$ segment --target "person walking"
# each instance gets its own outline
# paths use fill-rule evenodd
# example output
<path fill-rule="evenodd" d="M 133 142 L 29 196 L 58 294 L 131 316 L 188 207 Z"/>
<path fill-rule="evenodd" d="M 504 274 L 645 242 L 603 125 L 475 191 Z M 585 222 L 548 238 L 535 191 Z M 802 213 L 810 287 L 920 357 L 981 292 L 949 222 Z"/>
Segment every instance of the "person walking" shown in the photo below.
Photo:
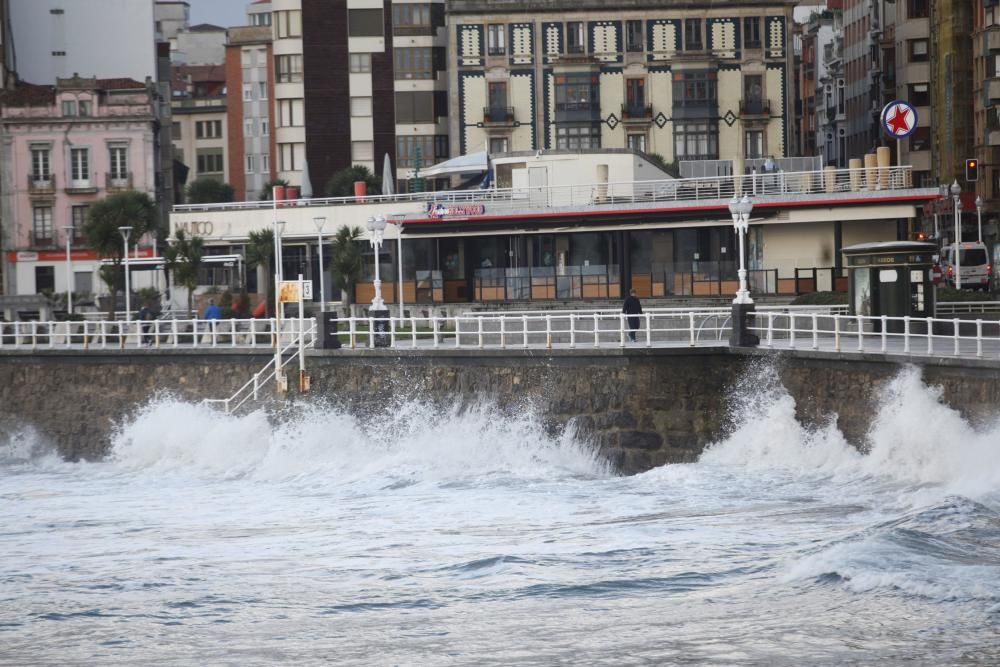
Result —
<path fill-rule="evenodd" d="M 629 329 L 628 335 L 631 342 L 636 342 L 636 331 L 639 327 L 640 318 L 638 317 L 643 311 L 635 289 L 631 289 L 629 295 L 625 300 L 623 304 L 622 313 L 626 314 Z"/>
<path fill-rule="evenodd" d="M 203 319 L 208 320 L 217 320 L 221 319 L 221 311 L 219 307 L 215 304 L 214 300 L 210 300 L 208 305 L 205 309 Z"/>
<path fill-rule="evenodd" d="M 138 318 L 140 322 L 141 332 L 142 334 L 141 339 L 143 345 L 150 345 L 153 341 L 150 332 L 153 326 L 152 322 L 155 318 L 153 311 L 148 304 L 143 304 L 138 313 Z"/>

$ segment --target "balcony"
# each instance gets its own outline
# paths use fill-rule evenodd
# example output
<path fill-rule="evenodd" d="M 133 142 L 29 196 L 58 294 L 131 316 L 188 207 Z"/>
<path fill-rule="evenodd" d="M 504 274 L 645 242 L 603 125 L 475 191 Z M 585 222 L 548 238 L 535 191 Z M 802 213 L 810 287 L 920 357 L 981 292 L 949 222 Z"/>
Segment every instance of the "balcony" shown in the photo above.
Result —
<path fill-rule="evenodd" d="M 54 174 L 39 175 L 33 174 L 28 174 L 28 185 L 29 195 L 52 195 L 55 193 L 56 183 Z"/>
<path fill-rule="evenodd" d="M 986 31 L 986 49 L 991 52 L 996 51 L 1000 51 L 1000 29 L 992 28 Z"/>
<path fill-rule="evenodd" d="M 36 232 L 32 232 L 31 237 L 31 247 L 36 248 L 47 247 L 51 247 L 55 245 L 55 240 L 51 234 L 45 235 L 41 235 Z"/>
<path fill-rule="evenodd" d="M 770 100 L 766 99 L 760 100 L 740 100 L 739 111 L 741 116 L 770 116 L 771 112 L 770 104 Z"/>
<path fill-rule="evenodd" d="M 483 122 L 485 126 L 500 127 L 508 127 L 513 126 L 515 119 L 514 108 L 501 106 L 489 106 L 483 108 Z"/>
<path fill-rule="evenodd" d="M 124 191 L 133 189 L 132 182 L 132 173 L 128 172 L 123 174 L 116 174 L 106 173 L 106 183 L 105 190 L 110 193 Z"/>
<path fill-rule="evenodd" d="M 651 123 L 653 115 L 652 105 L 632 104 L 621 106 L 621 117 L 623 122 L 628 123 Z"/>
<path fill-rule="evenodd" d="M 993 77 L 986 80 L 986 93 L 987 99 L 991 101 L 1000 100 L 1000 78 Z"/>

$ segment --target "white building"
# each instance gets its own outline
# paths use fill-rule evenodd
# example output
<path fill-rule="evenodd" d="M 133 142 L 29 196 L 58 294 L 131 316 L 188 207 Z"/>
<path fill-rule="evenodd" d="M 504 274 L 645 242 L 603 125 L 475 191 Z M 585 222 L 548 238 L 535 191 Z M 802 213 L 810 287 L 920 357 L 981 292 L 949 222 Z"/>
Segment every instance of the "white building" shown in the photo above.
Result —
<path fill-rule="evenodd" d="M 55 84 L 56 78 L 70 78 L 77 72 L 82 76 L 106 76 L 110 74 L 142 81 L 149 77 L 156 79 L 156 42 L 153 0 L 18 0 L 10 4 L 10 25 L 13 38 L 12 59 L 9 67 L 23 81 L 46 85 Z"/>
<path fill-rule="evenodd" d="M 222 64 L 225 59 L 226 30 L 222 27 L 209 24 L 198 24 L 187 28 L 179 32 L 172 43 L 171 58 L 172 64 L 202 65 L 215 65 Z"/>
<path fill-rule="evenodd" d="M 305 141 L 305 99 L 303 77 L 303 53 L 301 0 L 273 0 L 273 51 L 275 63 L 274 74 L 275 78 L 274 95 L 278 178 L 286 180 L 292 185 L 301 185 L 303 166 L 306 158 Z"/>

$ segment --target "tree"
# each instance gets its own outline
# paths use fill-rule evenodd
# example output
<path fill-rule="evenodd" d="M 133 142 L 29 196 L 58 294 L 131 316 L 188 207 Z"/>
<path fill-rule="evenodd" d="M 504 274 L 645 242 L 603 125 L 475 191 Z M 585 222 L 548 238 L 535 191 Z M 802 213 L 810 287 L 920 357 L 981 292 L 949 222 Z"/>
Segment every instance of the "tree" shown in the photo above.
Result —
<path fill-rule="evenodd" d="M 362 275 L 362 256 L 357 242 L 363 238 L 361 227 L 354 227 L 342 227 L 338 230 L 331 243 L 331 250 L 330 271 L 333 278 L 345 293 L 346 297 L 346 302 L 349 306 L 353 300 L 354 287 Z"/>
<path fill-rule="evenodd" d="M 273 201 L 273 187 L 278 186 L 288 187 L 289 183 L 286 179 L 275 179 L 264 184 L 261 190 L 258 194 L 257 199 L 260 201 Z"/>
<path fill-rule="evenodd" d="M 233 202 L 235 195 L 234 189 L 230 184 L 206 177 L 200 177 L 187 186 L 186 193 L 187 202 L 193 204 L 216 203 L 224 203 Z"/>
<path fill-rule="evenodd" d="M 91 205 L 88 215 L 83 227 L 83 234 L 88 244 L 103 257 L 112 259 L 113 265 L 100 267 L 99 275 L 108 286 L 111 296 L 109 308 L 112 319 L 116 308 L 116 300 L 117 292 L 123 282 L 124 275 L 121 268 L 125 252 L 124 239 L 119 228 L 127 226 L 132 228 L 129 234 L 129 244 L 136 243 L 144 234 L 156 231 L 156 204 L 146 193 L 131 190 L 111 195 Z"/>
<path fill-rule="evenodd" d="M 199 273 L 203 263 L 204 249 L 204 241 L 201 237 L 194 235 L 188 237 L 183 230 L 177 230 L 175 238 L 165 249 L 165 257 L 166 263 L 173 276 L 174 283 L 187 288 L 187 309 L 189 318 L 192 312 L 194 291 L 198 285 Z"/>
<path fill-rule="evenodd" d="M 248 270 L 264 266 L 265 274 L 266 295 L 268 314 L 274 313 L 274 288 L 273 284 L 274 240 L 273 229 L 263 229 L 258 231 L 251 231 L 248 236 L 248 242 L 245 247 L 245 259 Z"/>
<path fill-rule="evenodd" d="M 326 184 L 325 193 L 327 197 L 346 197 L 354 195 L 354 183 L 363 180 L 366 184 L 368 193 L 380 193 L 381 179 L 372 174 L 367 168 L 361 165 L 355 165 L 334 173 Z"/>
<path fill-rule="evenodd" d="M 652 163 L 670 175 L 675 178 L 679 178 L 679 166 L 676 160 L 670 163 L 666 162 L 662 155 L 655 153 L 648 153 L 645 157 Z"/>

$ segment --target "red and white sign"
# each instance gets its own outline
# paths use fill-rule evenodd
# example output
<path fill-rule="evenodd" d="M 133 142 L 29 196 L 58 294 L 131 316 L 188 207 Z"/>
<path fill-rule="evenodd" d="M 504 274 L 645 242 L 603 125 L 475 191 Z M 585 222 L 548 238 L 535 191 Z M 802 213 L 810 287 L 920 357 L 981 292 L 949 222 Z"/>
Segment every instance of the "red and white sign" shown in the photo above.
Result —
<path fill-rule="evenodd" d="M 940 265 L 936 264 L 929 269 L 930 279 L 934 285 L 940 284 L 943 279 L 943 274 Z"/>
<path fill-rule="evenodd" d="M 486 207 L 482 204 L 455 204 L 429 203 L 427 209 L 428 218 L 462 217 L 483 215 Z"/>
<path fill-rule="evenodd" d="M 914 132 L 917 126 L 917 110 L 907 102 L 900 100 L 896 100 L 886 105 L 883 109 L 881 116 L 881 121 L 883 128 L 891 137 L 899 139 L 907 137 Z"/>
<path fill-rule="evenodd" d="M 42 251 L 8 251 L 8 260 L 13 263 L 22 262 L 36 262 L 65 261 L 66 255 L 65 250 L 46 250 Z M 88 249 L 71 249 L 71 261 L 94 261 L 100 259 L 96 250 Z M 129 254 L 130 258 L 145 258 L 154 257 L 153 248 L 140 248 L 137 254 L 133 246 Z"/>

